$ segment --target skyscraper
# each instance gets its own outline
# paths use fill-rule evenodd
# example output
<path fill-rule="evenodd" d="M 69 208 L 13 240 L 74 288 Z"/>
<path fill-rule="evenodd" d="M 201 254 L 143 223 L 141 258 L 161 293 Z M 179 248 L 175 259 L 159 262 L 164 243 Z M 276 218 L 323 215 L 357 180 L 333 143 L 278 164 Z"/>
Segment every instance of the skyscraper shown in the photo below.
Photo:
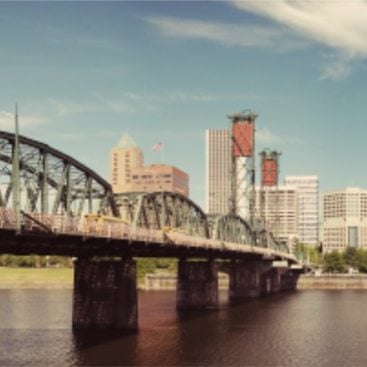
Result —
<path fill-rule="evenodd" d="M 231 150 L 230 131 L 227 129 L 210 129 L 206 131 L 206 212 L 209 214 L 225 214 L 229 213 L 231 193 L 231 177 L 230 173 L 231 169 Z"/>
<path fill-rule="evenodd" d="M 367 248 L 367 190 L 363 190 L 358 188 L 347 188 L 343 190 L 328 192 L 324 194 L 323 205 L 324 218 L 323 229 L 323 251 L 328 252 L 334 250 L 343 251 L 348 247 L 358 247 Z"/>
<path fill-rule="evenodd" d="M 297 237 L 297 221 L 298 217 L 297 202 L 297 191 L 295 187 L 287 186 L 266 186 L 261 188 L 259 187 L 256 188 L 256 212 L 259 213 L 264 222 L 266 229 L 271 232 L 279 240 L 285 243 L 291 247 L 293 242 Z"/>
<path fill-rule="evenodd" d="M 318 244 L 319 236 L 318 230 L 319 224 L 319 185 L 318 176 L 285 176 L 285 185 L 294 187 L 297 191 L 298 201 L 298 238 L 300 243 L 314 246 Z"/>

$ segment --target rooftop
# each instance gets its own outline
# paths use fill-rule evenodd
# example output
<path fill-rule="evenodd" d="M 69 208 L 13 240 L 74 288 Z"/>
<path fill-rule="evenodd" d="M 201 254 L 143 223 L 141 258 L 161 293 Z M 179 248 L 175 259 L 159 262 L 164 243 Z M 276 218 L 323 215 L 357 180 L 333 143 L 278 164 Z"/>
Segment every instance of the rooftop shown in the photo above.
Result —
<path fill-rule="evenodd" d="M 123 135 L 122 135 L 117 146 L 119 148 L 127 149 L 137 147 L 137 145 L 133 139 L 126 133 Z"/>

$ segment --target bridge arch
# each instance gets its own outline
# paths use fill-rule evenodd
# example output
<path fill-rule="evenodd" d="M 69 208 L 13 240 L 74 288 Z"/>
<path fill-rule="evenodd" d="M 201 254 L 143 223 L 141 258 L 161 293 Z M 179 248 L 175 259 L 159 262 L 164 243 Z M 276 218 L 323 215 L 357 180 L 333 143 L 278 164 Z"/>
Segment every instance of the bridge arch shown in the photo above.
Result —
<path fill-rule="evenodd" d="M 158 229 L 166 228 L 172 230 L 176 229 L 187 234 L 208 238 L 209 236 L 209 229 L 207 217 L 200 207 L 191 200 L 185 196 L 177 193 L 167 192 L 154 192 L 152 193 L 124 193 L 115 195 L 117 205 L 124 218 L 133 225 L 147 228 Z"/>
<path fill-rule="evenodd" d="M 23 136 L 19 136 L 19 159 L 21 195 L 20 194 L 21 209 L 28 212 L 36 212 L 49 214 L 64 213 L 73 216 L 78 216 L 86 212 L 108 212 L 118 216 L 118 211 L 114 201 L 112 190 L 110 184 L 92 170 L 70 156 L 43 143 Z M 15 187 L 15 177 L 13 168 L 15 153 L 15 135 L 4 131 L 0 131 L 0 207 L 12 207 Z"/>
<path fill-rule="evenodd" d="M 216 239 L 229 242 L 245 244 L 253 244 L 254 240 L 254 234 L 249 224 L 245 220 L 238 216 L 233 214 L 228 214 L 212 218 L 214 219 L 212 221 L 211 235 L 213 239 Z"/>

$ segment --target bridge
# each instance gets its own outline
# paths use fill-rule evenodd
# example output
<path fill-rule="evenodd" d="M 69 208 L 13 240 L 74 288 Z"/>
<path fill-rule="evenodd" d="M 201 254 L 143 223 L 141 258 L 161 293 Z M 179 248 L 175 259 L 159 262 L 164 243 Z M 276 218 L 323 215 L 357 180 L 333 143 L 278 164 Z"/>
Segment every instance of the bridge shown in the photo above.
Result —
<path fill-rule="evenodd" d="M 113 194 L 110 184 L 96 173 L 73 158 L 41 142 L 0 130 L 0 254 L 28 255 L 26 254 L 75 256 L 74 269 L 73 323 L 74 329 L 108 329 L 135 330 L 138 323 L 135 257 L 170 257 L 179 259 L 177 293 L 177 308 L 181 310 L 214 308 L 218 307 L 218 270 L 229 272 L 230 286 L 229 296 L 231 303 L 295 288 L 299 274 L 304 266 L 281 244 L 262 228 L 253 228 L 238 215 L 207 216 L 202 209 L 187 197 L 169 192 Z"/>

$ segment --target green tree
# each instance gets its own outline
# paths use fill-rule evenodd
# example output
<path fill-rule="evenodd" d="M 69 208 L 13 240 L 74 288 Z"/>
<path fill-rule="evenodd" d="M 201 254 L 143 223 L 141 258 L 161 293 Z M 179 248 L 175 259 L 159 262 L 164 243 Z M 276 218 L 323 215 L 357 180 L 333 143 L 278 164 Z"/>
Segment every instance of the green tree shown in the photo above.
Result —
<path fill-rule="evenodd" d="M 323 259 L 323 263 L 324 271 L 329 272 L 336 273 L 340 273 L 345 272 L 345 265 L 344 261 L 343 256 L 342 254 L 335 250 L 334 251 L 324 254 Z"/>
<path fill-rule="evenodd" d="M 357 269 L 358 267 L 359 260 L 358 259 L 359 255 L 357 249 L 353 247 L 347 247 L 347 248 L 343 255 L 344 263 L 349 266 L 354 268 Z"/>
<path fill-rule="evenodd" d="M 308 261 L 312 264 L 319 264 L 321 261 L 321 257 L 319 252 L 318 247 L 308 245 L 300 243 L 298 243 L 295 247 L 294 253 L 296 257 L 302 261 Z"/>
<path fill-rule="evenodd" d="M 366 273 L 367 273 L 367 251 L 363 249 L 358 249 L 356 253 L 356 268 L 357 268 L 359 272 Z"/>

